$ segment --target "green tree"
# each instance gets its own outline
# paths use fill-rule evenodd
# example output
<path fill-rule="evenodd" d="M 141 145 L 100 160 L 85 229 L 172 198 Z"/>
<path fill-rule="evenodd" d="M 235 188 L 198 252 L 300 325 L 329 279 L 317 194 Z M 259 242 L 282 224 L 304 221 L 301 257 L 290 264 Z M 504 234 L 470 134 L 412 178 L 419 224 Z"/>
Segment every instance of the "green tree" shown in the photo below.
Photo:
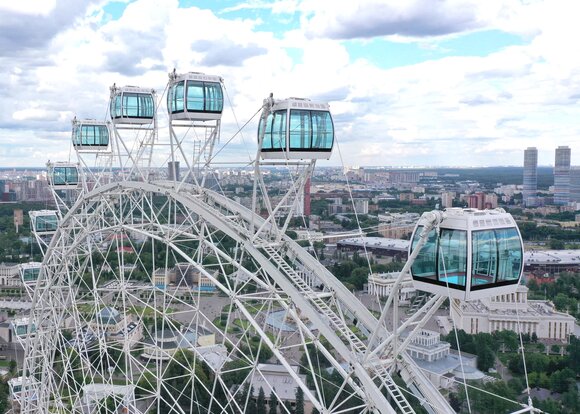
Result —
<path fill-rule="evenodd" d="M 492 349 L 486 345 L 477 348 L 477 368 L 482 371 L 486 372 L 495 365 L 495 355 Z"/>
<path fill-rule="evenodd" d="M 245 412 L 250 413 L 255 413 L 257 410 L 257 405 L 256 401 L 253 396 L 254 396 L 254 387 L 250 386 L 248 393 L 249 393 L 249 397 L 247 401 L 247 404 Z"/>
<path fill-rule="evenodd" d="M 570 344 L 566 348 L 568 355 L 569 365 L 572 370 L 574 370 L 575 374 L 578 375 L 580 374 L 580 340 L 575 336 L 570 336 Z"/>
<path fill-rule="evenodd" d="M 304 409 L 304 393 L 302 389 L 303 388 L 298 387 L 296 390 L 295 397 L 295 404 L 296 402 L 294 414 L 305 414 Z"/>
<path fill-rule="evenodd" d="M 278 410 L 277 409 L 278 403 L 275 395 L 273 389 L 270 394 L 269 403 L 269 407 L 268 414 L 278 414 Z"/>
<path fill-rule="evenodd" d="M 554 392 L 563 393 L 569 390 L 575 383 L 575 375 L 574 371 L 569 368 L 564 369 L 559 371 L 554 372 L 550 377 L 550 381 L 551 389 Z"/>
<path fill-rule="evenodd" d="M 513 411 L 519 407 L 519 404 L 510 402 L 496 396 L 497 395 L 508 399 L 514 401 L 516 400 L 517 395 L 505 382 L 498 381 L 476 386 L 482 390 L 476 389 L 469 389 L 469 398 L 472 410 L 478 413 L 505 413 Z M 465 392 L 463 386 L 460 389 L 460 400 L 465 401 Z"/>
<path fill-rule="evenodd" d="M 267 409 L 265 395 L 264 391 L 262 387 L 260 387 L 257 399 L 256 406 L 256 414 L 267 414 Z"/>

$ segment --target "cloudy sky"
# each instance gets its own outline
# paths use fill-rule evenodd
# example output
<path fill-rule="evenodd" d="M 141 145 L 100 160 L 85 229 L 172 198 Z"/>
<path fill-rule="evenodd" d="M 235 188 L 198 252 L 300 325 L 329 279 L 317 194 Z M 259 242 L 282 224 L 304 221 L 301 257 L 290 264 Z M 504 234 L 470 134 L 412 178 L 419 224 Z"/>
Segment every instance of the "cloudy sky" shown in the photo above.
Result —
<path fill-rule="evenodd" d="M 344 165 L 437 166 L 523 165 L 523 148 L 538 146 L 540 165 L 553 165 L 555 146 L 568 144 L 572 149 L 572 164 L 580 164 L 580 56 L 578 44 L 580 3 L 576 0 L 283 0 L 279 1 L 177 0 L 94 1 L 90 0 L 0 0 L 0 167 L 44 165 L 47 160 L 67 160 L 70 155 L 70 121 L 73 117 L 105 119 L 111 84 L 153 87 L 162 95 L 170 69 L 180 72 L 197 71 L 223 76 L 229 97 L 223 117 L 222 142 L 226 142 L 237 130 L 236 124 L 250 119 L 270 92 L 276 97 L 301 96 L 330 102 Z M 253 121 L 221 156 L 234 160 L 237 154 L 255 152 L 255 125 Z M 331 159 L 318 165 L 341 165 L 337 150 Z"/>

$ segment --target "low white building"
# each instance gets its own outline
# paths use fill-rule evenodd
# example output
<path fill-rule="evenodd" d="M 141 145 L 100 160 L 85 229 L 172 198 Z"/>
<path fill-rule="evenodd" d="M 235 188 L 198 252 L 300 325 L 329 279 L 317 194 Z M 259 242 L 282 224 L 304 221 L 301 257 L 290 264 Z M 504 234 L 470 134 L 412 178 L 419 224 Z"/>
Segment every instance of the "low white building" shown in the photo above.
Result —
<path fill-rule="evenodd" d="M 471 380 L 480 380 L 485 378 L 485 374 L 476 369 L 476 357 L 472 355 L 461 353 L 461 359 L 456 351 L 451 351 L 449 342 L 440 341 L 440 335 L 438 332 L 422 329 L 414 338 L 407 348 L 407 352 L 423 372 L 436 387 L 448 389 L 454 386 L 457 381 L 462 381 L 463 378 Z M 402 337 L 406 337 L 406 332 Z"/>
<path fill-rule="evenodd" d="M 90 329 L 97 337 L 104 335 L 109 342 L 119 342 L 123 343 L 129 348 L 142 339 L 143 326 L 141 321 L 135 316 L 130 314 L 126 315 L 122 314 L 117 310 L 111 307 L 104 307 L 89 324 Z"/>
<path fill-rule="evenodd" d="M 6 263 L 2 262 L 4 263 L 0 263 L 0 285 L 5 286 L 19 286 L 22 284 L 20 278 L 20 271 L 21 265 L 17 263 Z"/>
<path fill-rule="evenodd" d="M 388 273 L 376 273 L 369 275 L 367 287 L 369 295 L 376 295 L 382 297 L 388 297 L 391 293 L 393 287 L 396 280 L 399 276 L 400 272 L 392 272 Z M 414 289 L 411 277 L 409 275 L 404 278 L 400 287 L 399 296 L 399 303 L 403 305 L 405 304 L 409 304 L 411 300 L 416 294 L 416 290 Z"/>
<path fill-rule="evenodd" d="M 451 315 L 458 329 L 462 329 L 468 333 L 475 334 L 482 332 L 491 333 L 495 331 L 508 330 L 530 334 L 535 333 L 539 339 L 568 341 L 570 335 L 574 333 L 575 318 L 565 313 L 556 311 L 550 301 L 534 300 L 527 300 L 528 288 L 524 286 L 518 286 L 517 292 L 484 299 L 476 301 L 464 302 L 453 300 L 451 308 Z"/>
<path fill-rule="evenodd" d="M 263 389 L 268 405 L 272 389 L 276 393 L 279 399 L 285 403 L 287 402 L 294 410 L 296 402 L 296 391 L 298 387 L 298 383 L 286 370 L 282 365 L 274 364 L 259 364 L 256 371 L 260 373 L 253 375 L 251 386 L 253 386 L 254 398 L 258 397 L 260 388 Z M 304 413 L 311 413 L 313 405 L 308 396 L 304 393 Z M 299 366 L 293 366 L 292 368 L 297 375 L 306 383 L 306 376 L 299 373 Z"/>

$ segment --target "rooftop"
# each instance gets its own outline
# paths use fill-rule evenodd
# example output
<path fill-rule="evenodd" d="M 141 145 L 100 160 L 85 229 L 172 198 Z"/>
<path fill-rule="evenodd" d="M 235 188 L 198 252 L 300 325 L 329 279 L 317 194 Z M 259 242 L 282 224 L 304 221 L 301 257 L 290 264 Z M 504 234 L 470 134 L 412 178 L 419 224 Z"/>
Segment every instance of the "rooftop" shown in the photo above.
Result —
<path fill-rule="evenodd" d="M 580 265 L 580 250 L 531 250 L 524 253 L 524 260 L 526 265 L 556 264 L 561 265 Z"/>
<path fill-rule="evenodd" d="M 355 238 L 351 238 L 340 240 L 337 244 L 342 245 L 357 247 L 362 247 L 363 245 L 369 248 L 377 249 L 394 250 L 403 252 L 407 252 L 409 247 L 409 240 L 396 239 L 377 237 L 357 237 Z"/>

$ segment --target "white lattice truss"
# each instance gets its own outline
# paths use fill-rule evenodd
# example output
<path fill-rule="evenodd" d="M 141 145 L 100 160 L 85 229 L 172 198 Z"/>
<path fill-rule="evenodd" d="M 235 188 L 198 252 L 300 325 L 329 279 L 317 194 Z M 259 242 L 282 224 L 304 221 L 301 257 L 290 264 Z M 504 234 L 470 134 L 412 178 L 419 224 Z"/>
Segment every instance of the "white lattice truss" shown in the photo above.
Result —
<path fill-rule="evenodd" d="M 264 376 L 260 363 L 269 358 L 282 365 L 313 406 L 323 413 L 358 412 L 414 412 L 390 374 L 396 369 L 419 388 L 435 412 L 452 412 L 450 407 L 398 345 L 397 357 L 393 358 L 392 334 L 317 260 L 286 236 L 275 242 L 255 236 L 253 228 L 268 224 L 260 217 L 216 192 L 183 185 L 177 193 L 171 183 L 122 182 L 105 185 L 82 197 L 65 216 L 47 252 L 43 269 L 34 297 L 32 319 L 38 331 L 27 340 L 24 372 L 35 392 L 23 401 L 22 412 L 87 412 L 100 407 L 101 412 L 115 412 L 121 404 L 132 412 L 233 412 L 245 412 L 252 399 L 241 384 L 252 383 Z M 188 263 L 222 294 L 218 297 L 193 289 L 182 279 L 161 288 L 153 285 L 154 271 L 168 271 L 176 263 Z M 181 348 L 168 359 L 143 359 L 143 353 L 160 330 L 174 336 L 178 331 L 194 333 L 181 338 Z M 123 332 L 128 332 L 131 320 L 142 328 L 141 338 L 113 338 L 97 315 L 105 308 L 118 308 Z M 227 351 L 218 364 L 208 364 L 197 341 L 189 339 L 210 332 Z M 435 297 L 405 325 L 420 328 L 443 298 Z M 276 311 L 283 312 L 284 320 L 297 328 L 288 332 L 267 322 L 267 316 Z M 323 285 L 322 289 L 309 286 L 294 268 L 298 267 L 313 272 Z M 85 387 L 89 384 L 102 384 L 106 397 L 91 403 Z M 375 345 L 381 343 L 381 352 L 372 353 L 367 344 L 372 331 Z M 328 365 L 342 380 L 329 382 Z M 215 299 L 226 312 L 222 318 L 215 308 Z M 272 391 L 284 413 L 283 397 Z M 302 364 L 301 375 L 291 368 Z M 117 391 L 131 389 L 129 397 Z M 160 353 L 170 352 L 158 345 Z"/>

